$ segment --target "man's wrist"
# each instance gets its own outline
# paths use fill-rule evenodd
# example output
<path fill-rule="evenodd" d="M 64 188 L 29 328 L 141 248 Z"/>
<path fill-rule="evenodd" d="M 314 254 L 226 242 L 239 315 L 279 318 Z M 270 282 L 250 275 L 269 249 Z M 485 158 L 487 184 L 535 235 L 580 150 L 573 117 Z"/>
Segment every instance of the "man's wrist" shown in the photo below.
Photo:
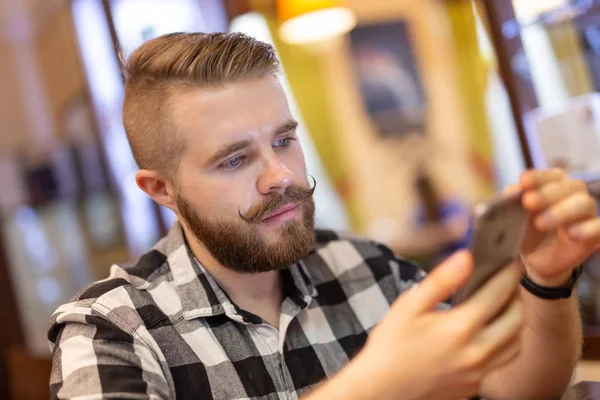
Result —
<path fill-rule="evenodd" d="M 565 283 L 557 284 L 559 282 L 558 278 L 551 280 L 544 280 L 546 286 L 535 282 L 529 276 L 524 275 L 521 280 L 521 284 L 524 289 L 537 297 L 547 300 L 555 300 L 566 299 L 571 297 L 583 271 L 583 266 L 580 266 L 572 270 L 569 280 Z"/>
<path fill-rule="evenodd" d="M 547 275 L 549 274 L 541 274 L 537 272 L 535 268 L 530 265 L 525 258 L 524 254 L 520 254 L 520 259 L 525 271 L 525 274 L 528 279 L 537 285 L 548 288 L 558 288 L 568 285 L 574 272 L 575 268 L 558 274 Z"/>
<path fill-rule="evenodd" d="M 529 280 L 540 286 L 551 288 L 556 288 L 563 287 L 569 284 L 574 270 L 570 270 L 565 273 L 553 276 L 549 276 L 536 273 L 536 272 L 526 268 L 526 275 Z"/>

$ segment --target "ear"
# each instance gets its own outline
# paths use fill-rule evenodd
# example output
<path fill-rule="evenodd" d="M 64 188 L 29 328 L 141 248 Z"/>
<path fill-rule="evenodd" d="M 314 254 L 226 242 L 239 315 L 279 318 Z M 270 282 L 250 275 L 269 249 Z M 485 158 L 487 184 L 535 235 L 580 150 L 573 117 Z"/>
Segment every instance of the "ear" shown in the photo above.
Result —
<path fill-rule="evenodd" d="M 138 186 L 143 191 L 153 200 L 157 203 L 177 212 L 176 204 L 174 196 L 173 197 L 172 187 L 163 175 L 153 170 L 141 169 L 136 172 L 135 179 Z"/>

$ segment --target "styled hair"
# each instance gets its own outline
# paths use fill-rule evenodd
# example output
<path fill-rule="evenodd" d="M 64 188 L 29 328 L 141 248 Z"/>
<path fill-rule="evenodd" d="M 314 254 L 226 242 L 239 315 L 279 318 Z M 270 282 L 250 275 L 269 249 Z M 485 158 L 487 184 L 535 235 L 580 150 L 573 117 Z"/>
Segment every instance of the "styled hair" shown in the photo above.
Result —
<path fill-rule="evenodd" d="M 185 144 L 173 120 L 172 100 L 175 96 L 189 90 L 218 87 L 223 85 L 279 73 L 280 65 L 273 47 L 241 33 L 173 33 L 158 37 L 144 43 L 131 54 L 127 61 L 121 61 L 126 82 L 122 116 L 125 129 L 132 153 L 139 168 L 156 170 L 170 177 L 176 175 Z"/>

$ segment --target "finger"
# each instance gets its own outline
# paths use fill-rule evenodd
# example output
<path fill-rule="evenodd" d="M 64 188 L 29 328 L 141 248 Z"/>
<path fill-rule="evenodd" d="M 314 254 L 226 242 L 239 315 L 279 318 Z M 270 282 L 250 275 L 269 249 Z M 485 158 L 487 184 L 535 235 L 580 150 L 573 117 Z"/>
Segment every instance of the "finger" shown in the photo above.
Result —
<path fill-rule="evenodd" d="M 471 331 L 477 331 L 500 313 L 513 298 L 517 292 L 522 274 L 521 270 L 515 262 L 504 267 L 468 300 L 453 310 L 453 313 L 457 314 L 456 319 L 464 321 L 468 325 L 467 329 Z"/>
<path fill-rule="evenodd" d="M 521 185 L 519 184 L 509 184 L 504 188 L 502 192 L 504 195 L 508 195 L 515 194 L 521 191 L 522 189 Z"/>
<path fill-rule="evenodd" d="M 536 190 L 525 193 L 523 197 L 523 204 L 526 209 L 530 211 L 540 211 L 553 205 L 559 201 L 577 192 L 588 192 L 587 186 L 585 182 L 581 180 L 569 179 L 564 179 L 562 180 L 554 181 L 540 187 Z"/>
<path fill-rule="evenodd" d="M 520 182 L 524 190 L 529 190 L 534 189 L 550 182 L 564 179 L 568 176 L 563 169 L 557 168 L 545 170 L 531 170 L 524 172 L 521 176 Z"/>
<path fill-rule="evenodd" d="M 596 218 L 580 223 L 576 224 L 572 226 L 567 230 L 568 234 L 573 240 L 580 241 L 600 242 L 600 218 Z M 600 243 L 596 244 L 600 246 Z"/>
<path fill-rule="evenodd" d="M 481 331 L 474 341 L 474 344 L 481 347 L 485 351 L 489 353 L 504 345 L 510 339 L 522 329 L 524 321 L 524 314 L 522 301 L 519 295 L 516 294 L 511 297 L 511 302 L 507 308 L 499 316 L 486 326 Z"/>
<path fill-rule="evenodd" d="M 524 324 L 524 317 L 523 306 L 519 296 L 514 296 L 511 304 L 501 315 L 479 333 L 473 341 L 469 350 L 473 354 L 478 355 L 484 359 L 491 360 L 498 354 L 518 340 Z"/>
<path fill-rule="evenodd" d="M 597 216 L 597 205 L 596 200 L 591 197 L 588 193 L 578 192 L 564 199 L 551 207 L 542 214 L 536 217 L 534 222 L 536 227 L 540 230 L 545 231 L 554 229 L 561 225 L 568 226 L 585 219 Z"/>
<path fill-rule="evenodd" d="M 410 307 L 411 311 L 418 313 L 430 310 L 434 308 L 441 302 L 445 301 L 465 283 L 472 271 L 473 265 L 472 257 L 468 251 L 459 251 L 438 266 L 414 289 L 410 292 Z"/>

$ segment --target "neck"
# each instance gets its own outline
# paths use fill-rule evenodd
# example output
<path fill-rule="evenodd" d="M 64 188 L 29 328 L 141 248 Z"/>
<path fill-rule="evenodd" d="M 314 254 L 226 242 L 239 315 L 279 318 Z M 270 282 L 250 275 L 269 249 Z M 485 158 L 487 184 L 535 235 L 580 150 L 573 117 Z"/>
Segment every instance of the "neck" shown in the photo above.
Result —
<path fill-rule="evenodd" d="M 205 269 L 228 295 L 237 306 L 259 316 L 277 328 L 279 316 L 283 294 L 279 270 L 260 273 L 240 273 L 219 263 L 200 241 L 184 227 L 184 231 L 193 254 Z"/>

